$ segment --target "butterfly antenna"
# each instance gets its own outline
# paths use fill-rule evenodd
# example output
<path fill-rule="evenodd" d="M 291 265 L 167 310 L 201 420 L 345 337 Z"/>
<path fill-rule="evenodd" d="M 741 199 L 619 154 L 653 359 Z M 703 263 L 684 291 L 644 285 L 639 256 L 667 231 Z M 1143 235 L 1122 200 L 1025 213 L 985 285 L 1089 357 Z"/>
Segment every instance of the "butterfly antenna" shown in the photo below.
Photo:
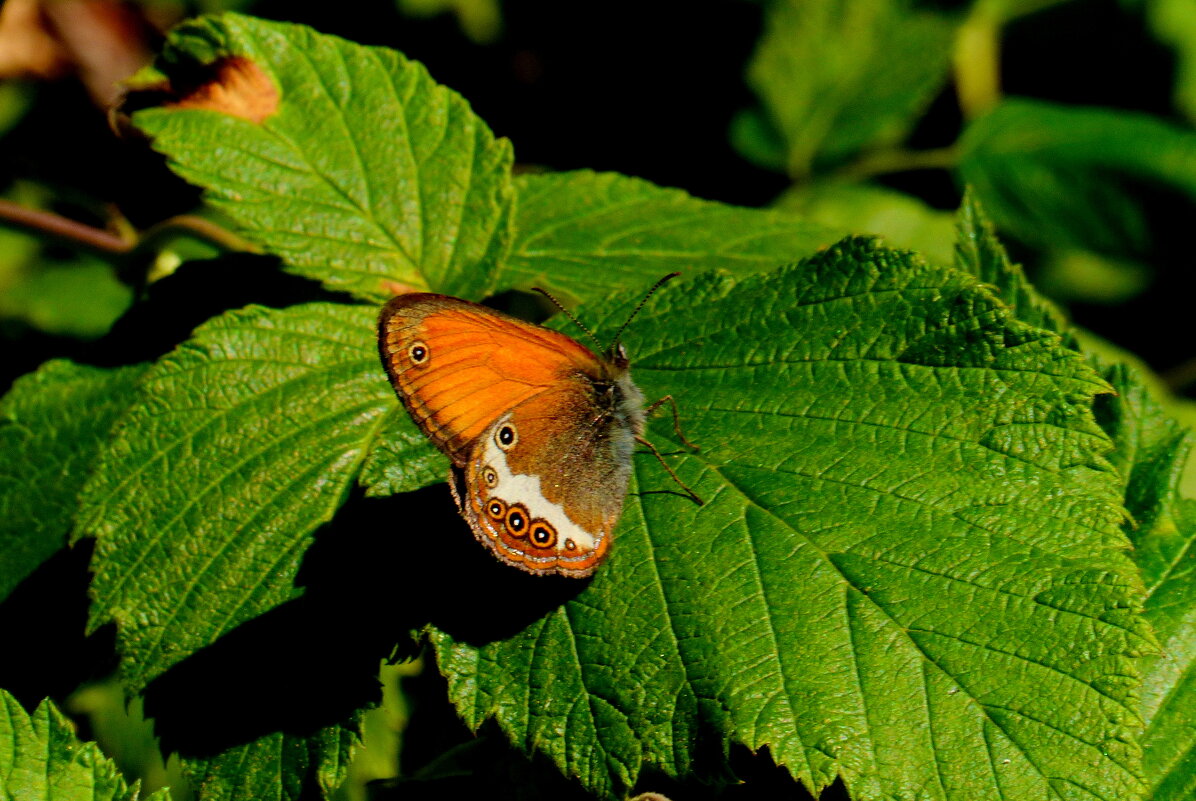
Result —
<path fill-rule="evenodd" d="M 554 296 L 546 290 L 540 287 L 531 287 L 532 291 L 538 292 L 547 298 L 576 325 L 601 349 L 601 344 L 594 334 L 582 323 Z"/>
<path fill-rule="evenodd" d="M 610 345 L 605 352 L 612 353 L 619 342 L 621 335 L 638 313 L 657 290 L 668 281 L 680 275 L 680 272 L 673 272 L 659 279 L 645 295 L 626 320 L 617 332 Z"/>

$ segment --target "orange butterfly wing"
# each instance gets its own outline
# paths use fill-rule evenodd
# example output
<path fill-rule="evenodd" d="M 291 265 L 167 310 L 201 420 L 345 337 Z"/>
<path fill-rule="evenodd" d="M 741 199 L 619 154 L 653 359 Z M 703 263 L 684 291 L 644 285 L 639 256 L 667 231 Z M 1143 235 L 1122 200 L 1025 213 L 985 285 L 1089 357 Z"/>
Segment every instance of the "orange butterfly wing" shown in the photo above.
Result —
<path fill-rule="evenodd" d="M 391 381 L 411 416 L 429 438 L 462 471 L 464 490 L 451 483 L 458 505 L 476 537 L 505 562 L 532 573 L 589 576 L 608 552 L 612 530 L 619 518 L 629 478 L 632 446 L 642 427 L 642 397 L 623 369 L 598 357 L 571 338 L 466 301 L 439 295 L 411 294 L 397 297 L 384 306 L 379 325 L 379 349 Z"/>
<path fill-rule="evenodd" d="M 457 468 L 466 465 L 468 447 L 503 413 L 558 384 L 563 377 L 577 371 L 596 377 L 603 374 L 603 364 L 592 352 L 569 337 L 464 300 L 427 293 L 400 295 L 387 303 L 380 316 L 379 345 L 383 363 L 410 416 L 439 449 L 448 455 Z"/>

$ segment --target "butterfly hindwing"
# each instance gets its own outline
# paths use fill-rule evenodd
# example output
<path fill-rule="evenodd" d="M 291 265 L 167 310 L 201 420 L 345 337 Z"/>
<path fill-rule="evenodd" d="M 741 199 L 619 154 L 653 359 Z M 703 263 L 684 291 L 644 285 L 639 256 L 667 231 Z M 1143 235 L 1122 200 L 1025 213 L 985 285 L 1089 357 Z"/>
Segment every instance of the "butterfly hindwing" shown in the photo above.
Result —
<path fill-rule="evenodd" d="M 602 413 L 584 381 L 576 380 L 553 388 L 521 404 L 497 420 L 473 446 L 465 472 L 465 490 L 461 509 L 477 536 L 504 561 L 533 572 L 552 572 L 575 576 L 588 575 L 606 555 L 614 526 L 619 518 L 629 478 L 633 432 L 615 418 Z"/>

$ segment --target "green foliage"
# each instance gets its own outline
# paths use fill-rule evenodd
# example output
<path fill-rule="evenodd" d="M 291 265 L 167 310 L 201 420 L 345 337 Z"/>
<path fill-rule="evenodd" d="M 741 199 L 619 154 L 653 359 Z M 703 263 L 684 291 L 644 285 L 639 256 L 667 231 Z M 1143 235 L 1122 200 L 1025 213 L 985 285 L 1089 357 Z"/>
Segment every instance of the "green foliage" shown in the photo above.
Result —
<path fill-rule="evenodd" d="M 848 231 L 868 231 L 879 235 L 894 247 L 916 251 L 932 263 L 946 265 L 952 263 L 955 221 L 954 213 L 935 210 L 909 195 L 871 184 L 832 181 L 794 186 L 777 201 L 776 206 L 837 230 Z"/>
<path fill-rule="evenodd" d="M 784 150 L 773 157 L 792 176 L 807 176 L 816 165 L 836 164 L 866 147 L 899 143 L 947 77 L 953 23 L 945 14 L 913 7 L 904 0 L 846 0 L 824 3 L 779 0 L 768 5 L 764 34 L 747 72 L 750 83 L 764 104 L 765 113 L 740 123 L 740 133 L 747 148 L 755 148 L 766 161 L 770 138 Z"/>
<path fill-rule="evenodd" d="M 679 773 L 694 769 L 692 743 L 709 727 L 754 749 L 763 747 L 813 789 L 841 775 L 859 798 L 891 797 L 931 784 L 970 794 L 1046 795 L 1055 776 L 1090 786 L 1098 797 L 1121 798 L 1136 793 L 1132 656 L 1151 645 L 1147 631 L 1133 615 L 1137 580 L 1121 553 L 1115 475 L 1099 457 L 1106 441 L 1084 408 L 1105 384 L 1053 336 L 1014 320 L 969 277 L 854 240 L 788 269 L 736 283 L 705 276 L 662 298 L 634 327 L 634 374 L 649 397 L 673 393 L 702 452 L 674 462 L 681 477 L 711 502 L 698 510 L 684 498 L 632 492 L 609 567 L 580 596 L 507 640 L 480 648 L 435 636 L 454 699 L 473 725 L 494 714 L 518 742 L 547 751 L 590 786 L 612 795 L 633 784 L 641 764 Z M 637 462 L 636 491 L 668 490 L 668 477 L 649 459 Z M 615 303 L 599 330 L 609 328 L 627 309 Z M 1068 649 L 1077 636 L 1087 643 L 1083 655 Z M 668 442 L 668 426 L 658 425 L 653 437 Z"/>
<path fill-rule="evenodd" d="M 328 726 L 309 736 L 277 732 L 262 737 L 250 743 L 233 747 L 209 759 L 184 759 L 186 772 L 201 800 L 232 801 L 236 799 L 259 799 L 263 801 L 285 801 L 302 797 L 305 783 L 313 772 L 321 794 L 327 798 L 344 779 L 352 752 L 357 745 L 355 733 L 341 726 Z"/>
<path fill-rule="evenodd" d="M 311 304 L 280 311 L 254 307 L 221 316 L 198 329 L 194 338 L 154 365 L 141 381 L 139 403 L 127 416 L 81 495 L 78 534 L 96 538 L 93 623 L 118 622 L 126 683 L 136 690 L 179 660 L 249 619 L 296 595 L 293 579 L 312 531 L 332 516 L 388 420 L 401 414 L 379 365 L 374 346 L 373 307 Z"/>
<path fill-rule="evenodd" d="M 1143 747 L 1143 775 L 1148 778 L 1145 797 L 1160 801 L 1177 801 L 1191 797 L 1196 779 L 1196 765 L 1193 761 L 1196 735 L 1192 722 L 1196 713 L 1196 683 L 1191 679 L 1196 658 L 1196 628 L 1192 624 L 1196 595 L 1192 562 L 1196 540 L 1196 503 L 1182 495 L 1181 486 L 1191 444 L 1190 432 L 1165 413 L 1148 388 L 1144 377 L 1136 368 L 1108 362 L 1097 354 L 1091 357 L 1115 392 L 1097 399 L 1097 419 L 1116 446 L 1109 459 L 1121 475 L 1127 518 L 1124 528 L 1135 546 L 1133 554 L 1146 586 L 1145 616 L 1158 638 L 1160 649 L 1143 657 L 1142 717 L 1147 727 L 1140 740 Z M 973 198 L 967 198 L 961 216 L 958 266 L 996 285 L 1003 297 L 1023 319 L 1034 319 L 1044 327 L 1069 335 L 1059 314 L 1034 293 L 1017 266 L 1010 264 Z"/>
<path fill-rule="evenodd" d="M 1117 365 L 1106 372 L 1118 395 L 1100 408 L 1106 428 L 1112 432 L 1119 447 L 1113 457 L 1126 482 L 1126 506 L 1135 519 L 1130 531 L 1146 591 L 1145 615 L 1159 638 L 1160 652 L 1143 660 L 1142 715 L 1145 721 L 1143 768 L 1149 783 L 1147 797 L 1159 801 L 1176 801 L 1193 797 L 1196 787 L 1196 629 L 1193 605 L 1196 589 L 1196 501 L 1182 497 L 1179 487 L 1191 444 L 1191 434 L 1164 413 L 1135 372 Z"/>
<path fill-rule="evenodd" d="M 112 266 L 89 254 L 58 254 L 28 234 L 0 228 L 0 320 L 20 320 L 35 328 L 53 333 L 91 339 L 102 335 L 129 306 L 132 298 L 132 291 L 117 279 Z M 4 199 L 35 207 L 46 199 L 42 193 L 30 186 L 19 186 Z M 0 117 L 4 112 L 4 95 L 0 92 Z"/>
<path fill-rule="evenodd" d="M 373 301 L 389 296 L 383 279 L 480 299 L 493 287 L 485 275 L 492 270 L 509 237 L 511 148 L 505 140 L 495 139 L 460 96 L 433 82 L 423 67 L 390 50 L 360 47 L 295 25 L 260 26 L 228 14 L 182 25 L 170 38 L 163 60 L 177 70 L 233 53 L 251 59 L 286 100 L 262 124 L 211 110 L 149 109 L 138 114 L 136 121 L 182 176 L 208 189 L 207 199 L 241 225 L 246 236 L 283 258 L 291 270 Z"/>
<path fill-rule="evenodd" d="M 526 288 L 542 283 L 561 288 L 580 300 L 599 300 L 620 289 L 637 286 L 675 270 L 694 271 L 713 269 L 739 274 L 764 271 L 799 256 L 808 255 L 840 238 L 847 230 L 820 226 L 793 214 L 729 206 L 696 199 L 680 191 L 665 189 L 624 175 L 583 172 L 523 176 L 514 182 L 518 194 L 515 240 L 499 276 L 500 286 Z"/>
<path fill-rule="evenodd" d="M 1081 248 L 1107 254 L 1141 256 L 1150 246 L 1147 217 L 1134 191 L 1146 183 L 1172 187 L 1177 194 L 1196 200 L 1196 134 L 1144 115 L 1094 108 L 1064 108 L 1037 101 L 1011 98 L 971 124 L 962 140 L 961 176 L 985 202 L 996 224 L 1027 242 L 1041 246 Z"/>
<path fill-rule="evenodd" d="M 74 521 L 76 496 L 108 438 L 114 422 L 133 401 L 135 383 L 144 370 L 139 366 L 110 371 L 53 360 L 34 373 L 24 377 L 0 400 L 0 601 L 42 562 L 64 545 Z"/>
<path fill-rule="evenodd" d="M 39 801 L 43 799 L 62 799 L 72 801 L 136 801 L 139 796 L 137 785 L 130 787 L 123 779 L 112 762 L 101 753 L 94 743 L 79 741 L 71 724 L 51 702 L 44 700 L 30 716 L 10 694 L 0 688 L 0 796 L 7 801 Z M 169 790 L 163 789 L 149 796 L 145 801 L 169 801 Z"/>
<path fill-rule="evenodd" d="M 682 447 L 667 418 L 649 424 L 671 467 L 708 502 L 694 506 L 649 455 L 639 454 L 610 562 L 556 602 L 552 583 L 524 576 L 541 607 L 470 585 L 470 616 L 508 628 L 475 637 L 420 609 L 386 609 L 378 628 L 422 627 L 460 715 L 475 729 L 492 718 L 505 735 L 600 797 L 621 797 L 647 775 L 725 777 L 732 745 L 762 750 L 814 793 L 841 777 L 853 798 L 1181 798 L 1191 790 L 1196 644 L 1190 567 L 1196 507 L 1178 492 L 1188 441 L 1129 371 L 1096 361 L 1008 257 L 979 208 L 985 192 L 1006 192 L 1028 148 L 1003 163 L 1001 116 L 1034 111 L 1027 104 L 1005 103 L 968 131 L 966 157 L 991 177 L 960 208 L 952 258 L 940 216 L 915 207 L 933 263 L 860 236 L 853 210 L 820 224 L 786 211 L 733 208 L 624 176 L 584 172 L 511 177 L 511 152 L 459 98 L 402 55 L 232 13 L 186 24 L 172 35 L 157 69 L 174 82 L 235 56 L 266 77 L 268 114 L 254 121 L 230 106 L 145 108 L 133 117 L 174 168 L 289 271 L 374 302 L 398 284 L 476 298 L 542 283 L 582 305 L 577 314 L 601 337 L 615 332 L 655 279 L 676 268 L 687 274 L 659 291 L 625 334 L 636 381 L 650 398 L 673 394 L 696 452 Z M 388 386 L 375 349 L 376 305 L 323 301 L 278 309 L 255 305 L 217 315 L 153 365 L 108 371 L 57 361 L 21 381 L 3 401 L 0 501 L 5 507 L 3 595 L 61 545 L 66 530 L 94 539 L 92 629 L 114 621 L 124 686 L 138 693 L 191 657 L 301 594 L 296 579 L 317 529 L 334 519 L 354 486 L 375 497 L 414 490 L 441 481 L 447 464 L 418 433 Z M 797 175 L 900 140 L 946 74 L 948 17 L 873 0 L 830 6 L 776 3 L 752 71 L 789 170 Z M 200 799 L 292 799 L 337 788 L 359 746 L 358 711 L 307 730 L 256 731 L 220 751 L 182 759 Z M 912 208 L 890 195 L 854 186 L 845 209 Z M 1050 207 L 1089 246 L 1085 203 L 1066 209 Z M 417 519 L 396 519 L 393 534 L 406 545 L 429 534 Z M 431 570 L 415 556 L 392 565 L 397 584 Z M 1075 163 L 1116 151 L 1134 165 L 1133 149 L 1092 145 Z M 34 726 L 8 701 L 10 730 Z M 1128 121 L 1132 135 L 1166 133 Z"/>

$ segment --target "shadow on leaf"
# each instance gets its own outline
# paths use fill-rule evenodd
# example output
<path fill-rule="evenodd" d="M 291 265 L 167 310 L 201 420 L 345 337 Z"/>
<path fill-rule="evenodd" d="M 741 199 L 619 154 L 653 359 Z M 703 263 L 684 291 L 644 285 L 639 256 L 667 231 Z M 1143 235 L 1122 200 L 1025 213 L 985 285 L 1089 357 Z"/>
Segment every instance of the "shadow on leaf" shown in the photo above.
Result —
<path fill-rule="evenodd" d="M 413 656 L 417 649 L 410 633 L 431 624 L 462 641 L 478 644 L 512 635 L 580 592 L 588 582 L 565 578 L 532 576 L 498 562 L 476 541 L 455 508 L 445 484 L 387 498 L 365 498 L 359 490 L 316 535 L 297 576 L 303 595 L 243 624 L 176 665 L 149 684 L 145 692 L 145 713 L 154 719 L 164 750 L 192 757 L 210 756 L 276 731 L 302 736 L 350 718 L 356 710 L 379 700 L 378 663 L 396 650 L 401 657 Z"/>

